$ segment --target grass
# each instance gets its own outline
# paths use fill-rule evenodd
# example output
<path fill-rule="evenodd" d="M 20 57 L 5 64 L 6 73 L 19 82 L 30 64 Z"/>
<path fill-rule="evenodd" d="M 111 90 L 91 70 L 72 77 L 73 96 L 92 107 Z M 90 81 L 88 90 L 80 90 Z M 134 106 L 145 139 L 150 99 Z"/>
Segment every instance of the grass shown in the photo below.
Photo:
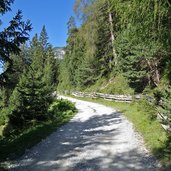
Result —
<path fill-rule="evenodd" d="M 15 159 L 20 156 L 25 152 L 25 150 L 30 148 L 35 145 L 43 139 L 45 138 L 53 132 L 62 125 L 68 122 L 74 115 L 74 113 L 72 112 L 68 112 L 68 114 L 55 121 L 51 121 L 40 124 L 37 125 L 22 132 L 22 134 L 15 134 L 11 135 L 8 137 L 1 137 L 0 140 L 0 162 L 2 163 L 6 161 Z M 3 170 L 4 167 L 1 163 L 0 168 L 0 170 Z"/>
<path fill-rule="evenodd" d="M 91 86 L 86 88 L 84 91 L 87 92 L 98 92 L 110 94 L 128 94 L 126 95 L 134 94 L 134 93 L 133 89 L 130 88 L 128 82 L 125 77 L 122 76 L 122 75 L 118 75 L 114 77 L 113 76 L 108 78 L 108 79 L 104 77 L 99 79 L 100 80 L 97 80 L 95 84 L 91 85 Z"/>
<path fill-rule="evenodd" d="M 115 102 L 102 99 L 83 98 L 79 98 L 77 99 L 85 100 L 93 102 L 95 102 L 108 106 L 112 107 L 120 111 L 125 115 L 127 119 L 133 123 L 135 129 L 143 138 L 146 146 L 157 159 L 159 159 L 162 165 L 170 168 L 171 164 L 171 139 L 168 138 L 168 134 L 165 131 L 160 125 L 155 116 L 155 111 L 156 113 L 154 106 L 152 106 L 143 101 L 131 103 L 127 103 Z"/>

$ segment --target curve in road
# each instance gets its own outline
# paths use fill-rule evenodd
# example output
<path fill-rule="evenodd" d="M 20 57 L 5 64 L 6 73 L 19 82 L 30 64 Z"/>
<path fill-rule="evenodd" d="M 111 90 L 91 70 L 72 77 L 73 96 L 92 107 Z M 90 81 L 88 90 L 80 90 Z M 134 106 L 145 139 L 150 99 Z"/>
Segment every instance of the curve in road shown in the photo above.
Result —
<path fill-rule="evenodd" d="M 145 147 L 141 137 L 135 132 L 131 123 L 120 113 L 112 108 L 102 105 L 90 102 L 87 102 L 67 97 L 62 97 L 68 99 L 76 104 L 78 111 L 77 115 L 67 124 L 63 126 L 40 143 L 28 151 L 26 153 L 23 157 L 11 165 L 11 170 L 20 171 L 94 171 L 159 171 L 158 163 L 150 154 Z"/>

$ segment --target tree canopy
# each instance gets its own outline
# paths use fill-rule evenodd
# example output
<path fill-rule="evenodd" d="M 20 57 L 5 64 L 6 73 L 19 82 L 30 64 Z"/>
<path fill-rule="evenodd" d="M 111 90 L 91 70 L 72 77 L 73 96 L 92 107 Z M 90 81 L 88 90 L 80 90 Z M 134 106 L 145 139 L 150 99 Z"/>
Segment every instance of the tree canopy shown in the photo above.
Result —
<path fill-rule="evenodd" d="M 8 73 L 14 72 L 13 71 L 13 62 L 11 58 L 10 59 L 10 54 L 19 54 L 20 50 L 20 45 L 21 45 L 26 42 L 29 38 L 29 33 L 31 30 L 31 24 L 29 20 L 25 22 L 23 21 L 22 20 L 22 12 L 19 10 L 17 13 L 9 23 L 9 26 L 2 31 L 0 33 L 0 63 L 5 65 L 6 66 L 4 71 L 1 75 L 0 73 L 0 86 L 5 86 L 3 85 L 8 84 Z M 5 15 L 6 12 L 11 10 L 10 6 L 13 2 L 13 0 L 1 0 L 0 5 L 0 13 L 1 15 Z"/>

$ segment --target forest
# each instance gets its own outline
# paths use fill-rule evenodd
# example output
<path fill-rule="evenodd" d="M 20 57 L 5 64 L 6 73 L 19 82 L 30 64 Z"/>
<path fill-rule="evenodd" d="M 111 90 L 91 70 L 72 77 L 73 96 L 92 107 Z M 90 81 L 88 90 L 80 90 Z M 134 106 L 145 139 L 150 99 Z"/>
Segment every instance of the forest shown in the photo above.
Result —
<path fill-rule="evenodd" d="M 22 11 L 19 11 L 10 22 L 9 26 L 0 32 L 0 63 L 3 67 L 3 71 L 0 75 L 0 133 L 2 137 L 7 137 L 14 134 L 20 134 L 23 130 L 31 128 L 38 124 L 61 119 L 62 115 L 71 116 L 77 111 L 75 107 L 71 102 L 64 100 L 56 100 L 55 92 L 71 94 L 73 91 L 92 92 L 98 92 L 110 94 L 131 95 L 140 94 L 149 95 L 155 98 L 154 105 L 158 111 L 167 117 L 167 124 L 171 126 L 171 0 L 75 0 L 74 10 L 77 18 L 71 16 L 67 24 L 68 28 L 68 35 L 67 44 L 65 48 L 65 55 L 63 59 L 55 59 L 54 47 L 49 43 L 47 31 L 45 26 L 42 27 L 42 31 L 30 39 L 29 33 L 32 29 L 32 25 L 30 21 L 23 21 Z M 15 0 L 2 0 L 0 3 L 0 14 L 4 15 L 11 10 L 11 5 Z M 76 20 L 79 20 L 81 24 L 77 27 Z"/>
<path fill-rule="evenodd" d="M 66 49 L 66 54 L 62 63 L 61 61 L 59 78 L 58 91 L 66 91 L 70 92 L 78 90 L 88 92 L 99 92 L 111 94 L 147 94 L 152 96 L 156 99 L 155 102 L 156 105 L 161 104 L 158 108 L 159 111 L 171 118 L 171 33 L 171 2 L 167 0 L 131 0 L 100 0 L 102 1 L 94 0 L 76 0 L 74 8 L 78 18 L 82 21 L 81 27 L 77 27 L 75 23 L 74 17 L 71 17 L 68 23 L 68 37 Z M 169 124 L 171 124 L 170 119 L 168 119 Z"/>
<path fill-rule="evenodd" d="M 58 120 L 60 115 L 73 114 L 76 110 L 73 104 L 67 101 L 63 100 L 56 100 L 55 90 L 58 83 L 59 67 L 60 60 L 55 58 L 55 52 L 53 47 L 48 41 L 48 36 L 45 25 L 42 28 L 40 34 L 35 34 L 35 36 L 30 40 L 29 34 L 32 28 L 32 25 L 30 21 L 23 21 L 22 11 L 21 13 L 20 9 L 18 12 L 10 22 L 10 25 L 1 32 L 0 33 L 0 61 L 3 67 L 2 72 L 0 76 L 0 135 L 5 136 L 9 136 L 15 134 L 17 135 L 30 128 L 33 128 L 41 123 L 45 123 L 49 121 Z M 10 6 L 13 2 L 13 0 L 4 0 L 0 5 L 0 12 L 3 16 L 6 12 L 11 10 Z"/>

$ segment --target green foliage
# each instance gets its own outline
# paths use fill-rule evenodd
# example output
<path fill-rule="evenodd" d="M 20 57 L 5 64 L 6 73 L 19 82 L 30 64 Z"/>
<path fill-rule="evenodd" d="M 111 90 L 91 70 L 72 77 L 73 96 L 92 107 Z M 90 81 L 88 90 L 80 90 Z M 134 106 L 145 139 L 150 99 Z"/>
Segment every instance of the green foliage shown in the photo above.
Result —
<path fill-rule="evenodd" d="M 4 130 L 9 135 L 13 129 L 20 129 L 24 127 L 29 127 L 33 125 L 37 122 L 41 122 L 49 119 L 48 112 L 48 106 L 52 103 L 53 99 L 52 97 L 52 93 L 58 81 L 57 76 L 58 69 L 57 68 L 57 61 L 54 57 L 53 47 L 48 43 L 48 37 L 46 32 L 45 25 L 41 32 L 40 37 L 36 34 L 33 38 L 30 46 L 24 46 L 20 49 L 22 50 L 20 54 L 20 60 L 17 60 L 17 56 L 13 54 L 12 58 L 14 62 L 14 68 L 18 71 L 9 75 L 11 79 L 11 86 L 6 89 L 5 90 L 6 95 L 11 93 L 7 99 L 1 100 L 5 105 L 1 107 L 3 112 L 7 118 Z M 6 131 L 8 127 L 13 128 L 9 130 L 10 132 Z"/>
<path fill-rule="evenodd" d="M 160 113 L 167 117 L 167 119 L 162 121 L 165 122 L 163 123 L 170 125 L 171 127 L 171 87 L 168 87 L 161 91 L 158 91 L 154 94 L 156 95 L 157 103 L 159 103 L 159 105 L 158 109 L 159 113 Z"/>
<path fill-rule="evenodd" d="M 134 45 L 128 36 L 128 34 L 125 30 L 124 32 L 119 34 L 116 41 L 118 55 L 119 61 L 119 66 L 123 73 L 123 74 L 127 79 L 130 86 L 135 89 L 136 92 L 142 92 L 143 89 L 147 86 L 148 82 L 148 71 L 146 66 L 142 60 L 143 60 L 141 56 L 145 54 L 139 52 L 142 47 L 141 45 Z M 142 66 L 141 64 L 142 62 Z"/>
<path fill-rule="evenodd" d="M 7 120 L 8 109 L 5 103 L 5 90 L 4 89 L 0 89 L 0 128 L 3 124 L 4 126 Z"/>
<path fill-rule="evenodd" d="M 121 19 L 121 28 L 119 33 L 118 42 L 117 48 L 119 49 L 120 57 L 123 62 L 121 62 L 122 67 L 124 72 L 130 80 L 133 87 L 143 90 L 147 84 L 153 87 L 158 86 L 161 78 L 161 75 L 165 67 L 167 57 L 170 52 L 168 45 L 165 41 L 170 41 L 165 36 L 165 34 L 170 35 L 168 28 L 169 25 L 171 25 L 169 19 L 171 15 L 168 11 L 170 7 L 166 1 L 157 1 L 149 1 L 147 4 L 146 1 L 135 1 L 131 3 L 127 2 L 123 2 L 123 8 L 120 8 L 121 3 L 118 3 L 118 9 L 119 7 L 118 13 Z M 129 9 L 124 8 L 124 3 L 131 6 Z"/>
<path fill-rule="evenodd" d="M 48 40 L 48 36 L 45 25 L 44 25 L 41 31 L 39 39 L 41 45 L 44 51 L 46 51 L 46 49 L 47 49 L 49 45 Z"/>
<path fill-rule="evenodd" d="M 3 109 L 1 108 L 5 107 L 5 90 L 4 89 L 0 89 L 0 109 Z"/>
<path fill-rule="evenodd" d="M 170 45 L 171 35 L 169 30 L 171 26 L 171 15 L 170 11 L 171 7 L 170 3 L 164 0 L 158 1 L 154 0 L 147 2 L 146 0 L 140 1 L 129 1 L 111 0 L 93 1 L 85 0 L 87 1 L 77 0 L 75 3 L 75 10 L 77 14 L 82 20 L 82 24 L 80 28 L 76 28 L 72 17 L 69 22 L 70 24 L 66 51 L 66 55 L 62 65 L 67 68 L 62 67 L 61 73 L 65 71 L 65 77 L 67 81 L 60 77 L 60 83 L 64 89 L 86 89 L 94 85 L 103 77 L 109 78 L 109 76 L 112 78 L 118 75 L 122 74 L 127 81 L 125 88 L 130 92 L 131 91 L 130 86 L 136 93 L 142 93 L 147 86 L 151 89 L 158 87 L 164 75 L 169 75 L 170 59 L 171 50 Z M 124 92 L 118 88 L 110 88 L 109 92 Z"/>
<path fill-rule="evenodd" d="M 110 29 L 110 25 L 108 19 L 108 7 L 104 1 L 93 3 L 85 1 L 85 7 L 83 1 L 76 1 L 76 7 L 79 12 L 80 10 L 79 4 L 84 8 L 82 12 L 86 12 L 86 19 L 78 30 L 76 27 L 70 26 L 68 31 L 69 35 L 67 42 L 66 53 L 63 63 L 66 68 L 62 67 L 61 73 L 64 73 L 65 69 L 65 79 L 60 77 L 60 81 L 59 87 L 68 87 L 71 89 L 84 89 L 94 84 L 99 79 L 103 76 L 107 76 L 112 69 L 113 55 L 111 50 L 112 46 L 112 41 L 109 40 L 111 35 Z M 99 11 L 100 8 L 104 10 Z M 72 19 L 69 23 L 74 20 Z M 64 84 L 66 80 L 66 85 Z M 64 86 L 60 86 L 61 84 Z"/>
<path fill-rule="evenodd" d="M 17 127 L 22 127 L 34 121 L 43 121 L 47 119 L 48 118 L 47 113 L 47 112 L 49 105 L 52 101 L 51 93 L 52 93 L 42 80 L 42 76 L 40 73 L 36 73 L 36 71 L 32 69 L 29 69 L 31 70 L 25 72 L 21 78 L 19 83 L 13 92 L 13 93 L 10 99 L 10 106 L 9 104 L 10 111 L 9 116 L 8 114 L 10 124 Z"/>
<path fill-rule="evenodd" d="M 20 53 L 18 55 L 14 54 L 12 54 L 11 53 L 10 58 L 13 62 L 13 72 L 11 72 L 7 74 L 8 76 L 8 85 L 5 89 L 6 103 L 8 103 L 9 98 L 12 93 L 12 92 L 18 83 L 20 78 L 20 77 L 24 71 L 30 64 L 29 52 L 29 48 L 27 44 L 24 44 L 20 46 Z"/>
<path fill-rule="evenodd" d="M 65 111 L 61 114 L 63 117 L 54 120 L 54 118 L 52 121 L 44 122 L 39 123 L 28 129 L 23 130 L 19 132 L 14 132 L 9 136 L 4 137 L 0 137 L 0 152 L 1 150 L 0 157 L 0 162 L 6 161 L 7 158 L 12 160 L 17 158 L 23 154 L 24 154 L 25 150 L 30 148 L 37 144 L 38 143 L 43 139 L 44 139 L 49 135 L 54 132 L 58 128 L 69 121 L 73 116 L 74 116 L 75 112 L 70 112 L 70 110 L 66 110 L 68 111 Z"/>
<path fill-rule="evenodd" d="M 59 71 L 60 69 L 59 78 L 59 83 L 57 89 L 60 91 L 64 92 L 66 90 L 70 91 L 71 89 L 72 91 L 72 86 L 71 84 L 70 77 L 67 65 L 66 59 L 64 58 L 62 62 L 60 64 L 59 69 L 60 67 Z"/>
<path fill-rule="evenodd" d="M 66 50 L 67 52 L 60 68 L 59 87 L 63 92 L 76 90 L 92 92 L 99 92 L 111 94 L 130 94 L 139 93 L 155 95 L 156 101 L 156 105 L 161 105 L 157 110 L 169 118 L 165 122 L 170 125 L 171 111 L 171 73 L 170 69 L 171 65 L 171 5 L 170 1 L 162 0 L 158 1 L 154 0 L 149 1 L 145 0 L 128 1 L 114 0 L 99 0 L 90 1 L 76 0 L 75 6 L 75 10 L 82 21 L 82 25 L 76 29 L 69 30 L 68 40 Z M 145 100 L 135 105 L 136 109 L 128 111 L 128 115 L 138 128 L 145 136 L 145 139 L 159 157 L 160 150 L 167 156 L 169 155 L 170 143 L 170 138 L 166 140 L 162 139 L 162 145 L 158 140 L 162 134 L 160 129 L 156 120 L 156 111 L 153 105 L 149 105 Z M 170 160 L 169 157 L 162 157 L 165 159 Z M 155 91 L 160 89 L 160 91 Z"/>
<path fill-rule="evenodd" d="M 160 104 L 159 111 L 165 115 L 170 119 L 171 107 L 171 73 L 170 69 L 171 63 L 171 5 L 170 1 L 162 0 L 137 0 L 131 1 L 127 0 L 123 1 L 119 0 L 76 0 L 75 5 L 75 10 L 77 14 L 81 19 L 81 25 L 78 29 L 72 16 L 68 23 L 68 35 L 65 58 L 59 62 L 54 57 L 53 47 L 48 42 L 48 35 L 44 25 L 39 37 L 36 33 L 28 47 L 25 45 L 21 46 L 28 38 L 28 33 L 31 29 L 30 22 L 22 22 L 22 15 L 20 11 L 16 15 L 5 30 L 0 32 L 0 62 L 5 63 L 4 68 L 4 72 L 0 76 L 0 85 L 6 88 L 0 90 L 0 125 L 6 125 L 9 131 L 13 127 L 23 127 L 34 122 L 49 119 L 48 112 L 57 117 L 64 115 L 60 113 L 64 111 L 65 115 L 70 115 L 75 109 L 69 102 L 63 101 L 57 101 L 51 104 L 51 94 L 57 85 L 59 90 L 65 92 L 69 92 L 73 90 L 95 91 L 112 94 L 121 94 L 148 93 L 152 94 L 155 89 L 156 105 Z M 156 137 L 160 137 L 161 132 L 154 129 L 158 130 L 157 122 L 149 120 L 154 116 L 153 106 L 149 105 L 144 101 L 139 104 L 133 104 L 133 111 L 130 106 L 126 105 L 130 110 L 130 112 L 122 106 L 121 108 L 127 110 L 128 115 L 138 128 L 145 135 L 145 139 L 150 145 L 154 143 L 155 148 L 162 145 L 156 141 Z M 0 13 L 3 14 L 10 10 L 10 6 L 13 0 L 2 0 L 0 3 Z M 154 134 L 154 142 L 149 132 L 150 128 Z M 135 116 L 131 114 L 135 112 Z"/>
<path fill-rule="evenodd" d="M 49 46 L 46 53 L 46 56 L 44 68 L 44 74 L 43 78 L 47 86 L 51 87 L 52 89 L 56 88 L 56 86 L 58 83 L 58 69 L 59 63 L 58 65 L 58 60 L 56 59 L 55 58 L 52 46 Z"/>
<path fill-rule="evenodd" d="M 28 34 L 31 29 L 31 25 L 29 21 L 25 22 L 22 21 L 22 14 L 19 10 L 16 15 L 12 20 L 7 28 L 0 32 L 0 62 L 3 66 L 3 72 L 0 76 L 0 149 L 1 153 L 0 155 L 1 161 L 7 158 L 13 158 L 17 154 L 22 154 L 26 148 L 29 148 L 54 131 L 58 127 L 68 121 L 74 114 L 76 110 L 73 104 L 63 100 L 57 102 L 52 105 L 51 111 L 53 113 L 53 121 L 48 111 L 50 104 L 52 104 L 54 97 L 52 97 L 53 92 L 59 82 L 58 79 L 59 72 L 58 71 L 59 61 L 55 57 L 52 45 L 48 41 L 48 34 L 44 25 L 39 37 L 37 33 L 33 38 L 29 45 L 24 43 L 30 38 Z M 10 6 L 13 2 L 13 0 L 2 0 L 0 3 L 0 14 L 4 14 L 10 10 Z M 61 117 L 56 118 L 60 112 Z M 2 22 L 0 19 L 0 26 Z"/>
<path fill-rule="evenodd" d="M 52 103 L 49 107 L 48 111 L 51 115 L 52 117 L 56 117 L 57 119 L 64 116 L 69 114 L 69 115 L 76 112 L 77 111 L 74 104 L 67 100 L 61 99 L 59 100 L 57 100 Z"/>
<path fill-rule="evenodd" d="M 134 90 L 129 87 L 129 84 L 125 77 L 121 75 L 118 75 L 116 76 L 108 82 L 106 86 L 102 89 L 101 88 L 101 92 L 104 92 L 110 94 L 134 94 Z"/>
<path fill-rule="evenodd" d="M 90 86 L 85 89 L 85 92 L 102 92 L 106 85 L 107 85 L 108 81 L 105 77 L 102 78 L 97 80 L 96 83 Z"/>
<path fill-rule="evenodd" d="M 0 62 L 4 64 L 5 63 L 6 64 L 6 68 L 4 72 L 0 74 L 0 86 L 7 86 L 11 83 L 8 83 L 8 74 L 12 72 L 13 70 L 13 61 L 10 57 L 11 52 L 12 53 L 15 54 L 19 54 L 20 50 L 20 46 L 28 40 L 28 34 L 31 30 L 31 26 L 30 21 L 25 21 L 27 22 L 22 21 L 22 12 L 19 10 L 16 15 L 10 22 L 10 25 L 2 31 L 0 33 Z M 2 15 L 6 13 L 7 11 L 11 10 L 10 7 L 11 3 L 13 3 L 13 0 L 1 0 L 0 5 L 0 14 Z M 0 19 L 0 23 L 2 22 Z"/>
<path fill-rule="evenodd" d="M 53 132 L 59 127 L 70 120 L 74 115 L 76 111 L 76 109 L 72 103 L 68 101 L 64 100 L 57 100 L 49 107 L 49 111 L 48 115 L 52 114 L 53 115 L 52 120 L 51 120 L 44 122 L 39 122 L 35 124 L 31 127 L 27 127 L 21 130 L 14 131 L 13 126 L 8 124 L 7 127 L 3 128 L 3 134 L 5 131 L 5 135 L 9 135 L 7 136 L 0 136 L 0 152 L 1 150 L 0 157 L 0 162 L 2 161 L 6 161 L 6 158 L 13 159 L 21 155 L 25 152 L 26 149 L 30 148 L 45 138 Z M 1 128 L 0 126 L 0 132 L 1 130 L 2 126 Z M 59 116 L 60 113 L 60 118 Z"/>
<path fill-rule="evenodd" d="M 5 125 L 8 120 L 8 116 L 7 118 L 9 110 L 7 108 L 3 108 L 2 110 L 1 108 L 0 115 L 0 127 L 4 125 Z"/>
<path fill-rule="evenodd" d="M 138 101 L 137 110 L 141 112 L 144 112 L 149 118 L 149 120 L 154 120 L 155 122 L 157 115 L 156 114 L 157 110 L 154 104 L 152 102 L 151 104 L 145 99 L 141 99 L 143 100 Z"/>

